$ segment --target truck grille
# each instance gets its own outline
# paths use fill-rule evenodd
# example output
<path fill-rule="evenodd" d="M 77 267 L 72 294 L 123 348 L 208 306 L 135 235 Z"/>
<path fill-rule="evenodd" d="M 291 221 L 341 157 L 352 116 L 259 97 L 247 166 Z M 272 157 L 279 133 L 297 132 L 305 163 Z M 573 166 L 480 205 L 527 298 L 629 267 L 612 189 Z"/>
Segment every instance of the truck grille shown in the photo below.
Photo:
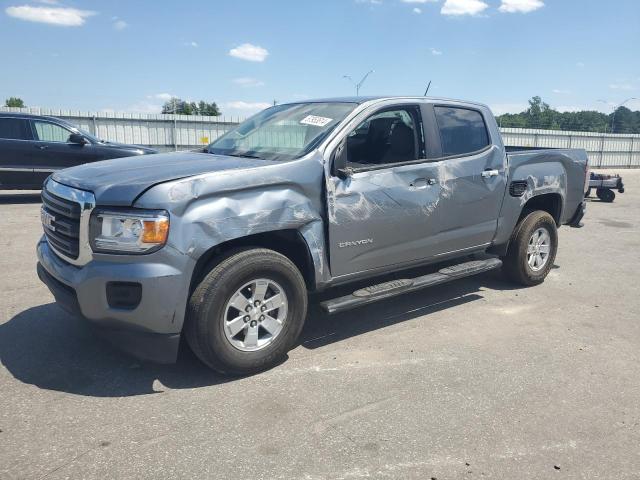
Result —
<path fill-rule="evenodd" d="M 52 247 L 64 255 L 74 260 L 78 258 L 79 254 L 79 240 L 80 230 L 81 208 L 80 204 L 74 201 L 64 199 L 53 194 L 45 189 L 42 190 L 42 196 L 43 224 L 45 236 Z"/>

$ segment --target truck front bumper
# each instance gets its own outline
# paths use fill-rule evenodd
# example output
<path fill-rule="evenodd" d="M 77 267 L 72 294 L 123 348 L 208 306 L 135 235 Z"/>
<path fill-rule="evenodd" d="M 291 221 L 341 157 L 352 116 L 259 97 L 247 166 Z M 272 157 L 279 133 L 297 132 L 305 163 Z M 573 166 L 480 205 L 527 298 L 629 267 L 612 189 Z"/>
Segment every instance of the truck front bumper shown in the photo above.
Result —
<path fill-rule="evenodd" d="M 90 321 L 109 340 L 123 350 L 141 359 L 162 363 L 173 363 L 177 358 L 189 284 L 184 278 L 184 270 L 165 263 L 155 263 L 150 261 L 121 263 L 93 260 L 82 267 L 72 266 L 58 257 L 43 237 L 37 245 L 37 273 L 42 282 L 46 284 L 60 306 L 67 311 Z"/>

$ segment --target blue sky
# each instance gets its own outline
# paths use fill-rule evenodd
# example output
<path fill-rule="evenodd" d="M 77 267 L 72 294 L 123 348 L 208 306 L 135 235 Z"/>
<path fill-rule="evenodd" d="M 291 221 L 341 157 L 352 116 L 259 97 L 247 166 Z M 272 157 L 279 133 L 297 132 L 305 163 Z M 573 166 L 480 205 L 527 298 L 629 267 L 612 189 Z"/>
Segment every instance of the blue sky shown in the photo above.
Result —
<path fill-rule="evenodd" d="M 587 108 L 610 112 L 613 106 L 630 97 L 640 97 L 640 0 L 361 0 L 257 0 L 177 1 L 0 0 L 0 97 L 21 96 L 29 106 L 157 113 L 164 99 L 172 94 L 186 99 L 216 101 L 225 114 L 245 116 L 270 103 L 317 97 L 352 95 L 354 88 L 343 76 L 348 74 L 357 79 L 373 68 L 360 94 L 422 94 L 428 81 L 432 80 L 431 95 L 477 100 L 490 104 L 497 113 L 523 110 L 529 97 L 539 95 L 554 107 L 566 110 Z M 627 105 L 640 110 L 640 101 L 632 101 Z"/>

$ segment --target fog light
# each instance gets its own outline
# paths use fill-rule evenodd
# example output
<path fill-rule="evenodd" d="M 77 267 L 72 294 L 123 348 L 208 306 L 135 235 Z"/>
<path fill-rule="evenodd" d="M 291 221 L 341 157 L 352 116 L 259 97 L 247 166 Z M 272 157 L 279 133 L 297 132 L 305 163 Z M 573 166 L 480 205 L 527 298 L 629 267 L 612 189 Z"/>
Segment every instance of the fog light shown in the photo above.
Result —
<path fill-rule="evenodd" d="M 140 304 L 142 292 L 142 287 L 140 283 L 132 282 L 108 282 L 106 286 L 106 294 L 109 307 L 119 309 L 126 309 L 131 310 L 136 308 Z"/>

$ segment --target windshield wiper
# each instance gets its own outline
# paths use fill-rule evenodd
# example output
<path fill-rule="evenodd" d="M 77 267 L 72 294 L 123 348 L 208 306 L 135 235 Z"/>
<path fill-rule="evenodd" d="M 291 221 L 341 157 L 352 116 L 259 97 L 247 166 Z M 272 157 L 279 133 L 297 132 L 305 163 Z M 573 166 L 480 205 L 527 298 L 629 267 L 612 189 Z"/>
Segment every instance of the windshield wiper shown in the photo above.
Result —
<path fill-rule="evenodd" d="M 246 158 L 263 159 L 262 157 L 246 153 L 230 153 L 225 155 L 236 157 Z"/>

